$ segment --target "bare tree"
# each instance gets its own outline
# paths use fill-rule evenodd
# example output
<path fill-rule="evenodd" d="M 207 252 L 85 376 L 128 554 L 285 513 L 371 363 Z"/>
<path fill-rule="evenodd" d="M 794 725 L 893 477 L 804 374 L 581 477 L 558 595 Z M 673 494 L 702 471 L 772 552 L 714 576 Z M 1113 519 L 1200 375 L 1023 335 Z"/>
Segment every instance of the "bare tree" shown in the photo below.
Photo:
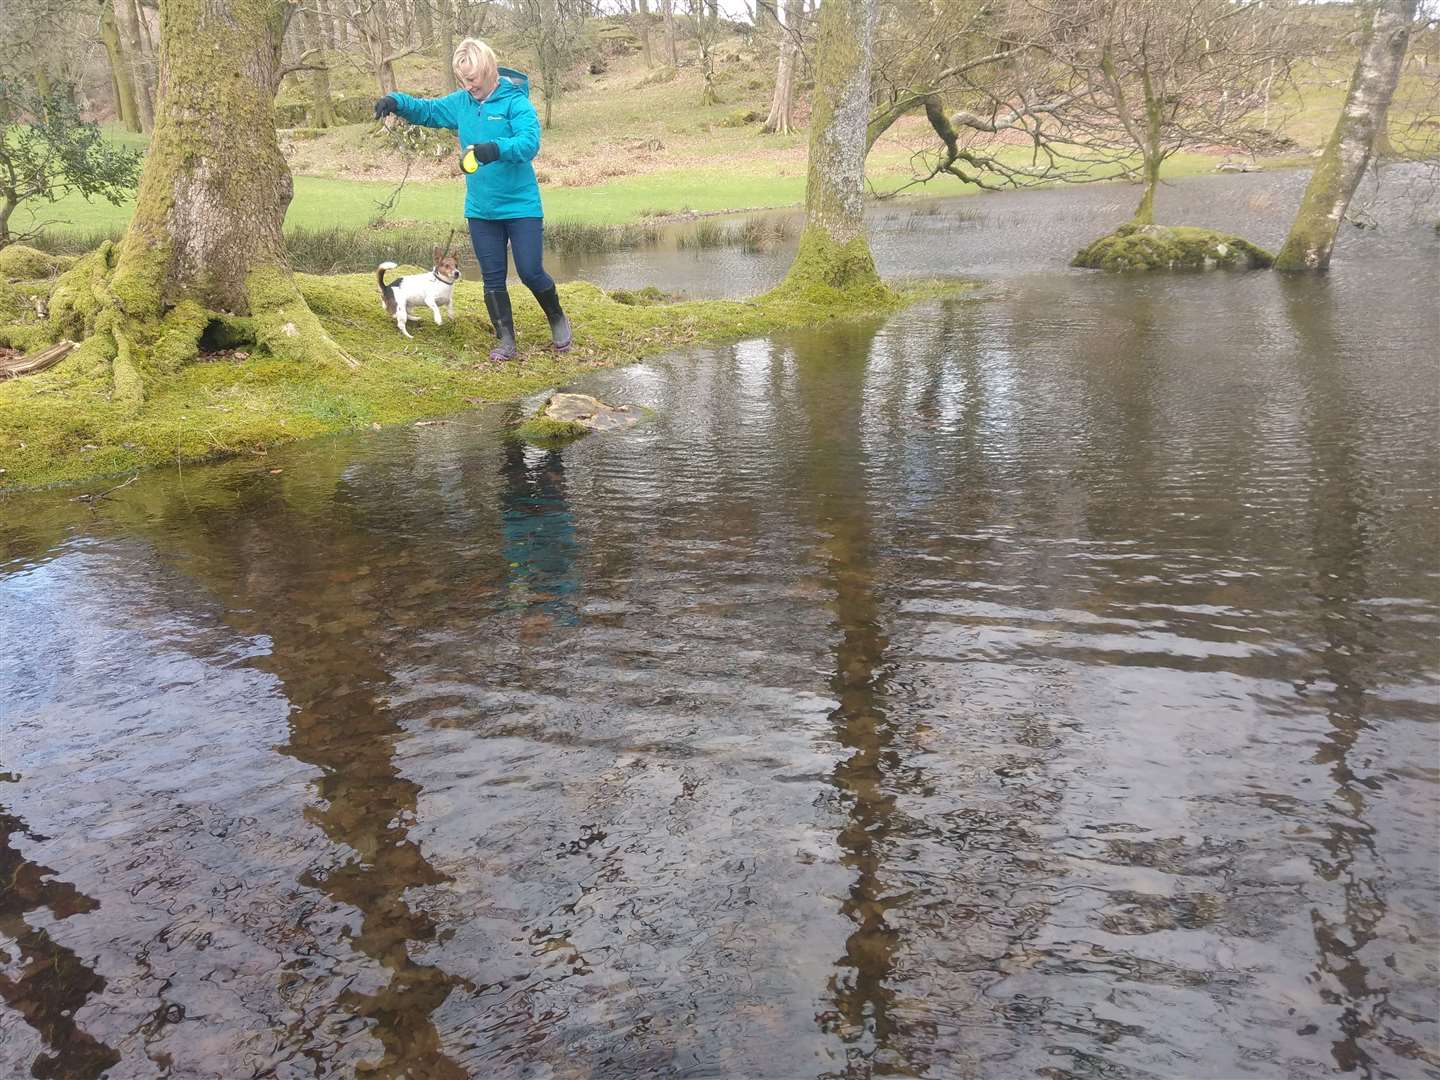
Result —
<path fill-rule="evenodd" d="M 776 81 L 769 112 L 763 126 L 764 132 L 786 134 L 791 132 L 797 62 L 803 37 L 803 0 L 785 0 L 783 26 L 772 9 L 771 23 L 779 41 Z"/>
<path fill-rule="evenodd" d="M 548 130 L 552 126 L 554 102 L 563 94 L 563 75 L 575 58 L 580 44 L 583 19 L 592 11 L 586 0 L 517 0 L 512 16 L 515 30 L 536 55 L 538 82 L 544 99 L 543 126 Z"/>
<path fill-rule="evenodd" d="M 689 19 L 690 29 L 699 49 L 702 79 L 701 106 L 716 105 L 720 100 L 715 84 L 715 60 L 716 46 L 719 36 L 719 24 L 716 17 L 713 0 L 689 0 Z"/>
<path fill-rule="evenodd" d="M 667 47 L 670 58 L 670 64 L 676 68 L 679 64 L 678 37 L 674 9 L 675 0 L 659 0 L 666 35 Z"/>
<path fill-rule="evenodd" d="M 0 5 L 0 73 L 11 76 L 29 78 L 42 98 L 50 91 L 52 84 L 63 88 L 71 95 L 93 61 L 93 54 L 99 47 L 97 11 L 93 4 L 84 0 L 5 0 Z M 106 80 L 113 90 L 113 80 Z"/>
<path fill-rule="evenodd" d="M 439 77 L 439 85 L 446 90 L 452 90 L 459 87 L 454 75 L 452 61 L 455 43 L 454 34 L 454 20 L 452 0 L 436 0 L 436 7 L 434 15 L 436 56 L 437 62 L 436 72 Z"/>
<path fill-rule="evenodd" d="M 632 0 L 630 15 L 630 20 L 641 45 L 643 62 L 647 70 L 655 67 L 651 37 L 651 26 L 649 6 L 649 0 Z"/>
<path fill-rule="evenodd" d="M 1324 270 L 1329 266 L 1336 233 L 1369 162 L 1377 140 L 1384 134 L 1389 107 L 1398 81 L 1417 8 L 1417 0 L 1380 0 L 1374 3 L 1344 106 L 1330 139 L 1312 175 L 1290 231 L 1275 264 L 1275 269 L 1298 271 Z"/>
<path fill-rule="evenodd" d="M 410 0 L 407 9 L 410 16 L 410 25 L 413 29 L 411 36 L 425 43 L 433 43 L 435 36 L 434 20 L 430 0 Z"/>
<path fill-rule="evenodd" d="M 396 15 L 408 10 L 403 6 L 407 0 L 347 0 L 332 0 L 338 15 L 342 15 L 351 35 L 358 43 L 368 68 L 373 73 L 381 95 L 397 90 L 394 62 L 415 52 L 429 49 L 432 43 L 426 40 L 413 41 L 406 32 L 396 35 Z"/>
<path fill-rule="evenodd" d="M 941 146 L 916 153 L 915 184 L 944 174 L 986 189 L 1046 181 L 1087 182 L 1133 171 L 1146 181 L 1136 220 L 1150 221 L 1160 165 L 1178 150 L 1199 144 L 1258 145 L 1272 138 L 1254 119 L 1269 104 L 1276 82 L 1288 76 L 1293 37 L 1285 0 L 1077 0 L 1059 6 L 1040 0 L 952 0 L 938 8 L 896 0 L 882 29 L 875 104 L 869 131 L 872 146 L 902 115 L 922 108 Z"/>
<path fill-rule="evenodd" d="M 1126 148 L 1139 152 L 1144 190 L 1134 216 L 1136 224 L 1152 224 L 1154 199 L 1162 162 L 1186 147 L 1219 144 L 1244 148 L 1269 142 L 1270 136 L 1254 119 L 1269 103 L 1277 71 L 1288 72 L 1294 35 L 1283 4 L 1268 0 L 1082 0 L 1070 9 L 1079 44 L 1065 58 L 1098 91 L 1091 100 L 1097 111 L 1095 121 L 1087 125 L 1086 143 L 1098 146 L 1116 145 L 1105 133 L 1120 129 Z"/>
<path fill-rule="evenodd" d="M 1430 0 L 1419 5 L 1417 20 L 1413 25 L 1401 80 L 1397 87 L 1389 114 L 1392 119 L 1398 115 L 1405 118 L 1391 140 L 1399 158 L 1425 165 L 1424 169 L 1412 174 L 1405 187 L 1413 194 L 1412 205 L 1418 205 L 1440 186 L 1440 0 Z M 1379 164 L 1378 155 L 1372 162 L 1372 170 L 1376 175 L 1378 192 Z M 1353 201 L 1346 218 L 1356 217 Z"/>
<path fill-rule="evenodd" d="M 320 16 L 324 37 L 324 47 L 332 52 L 348 43 L 341 32 L 343 23 L 338 23 L 333 14 L 332 2 L 338 2 L 338 0 L 315 0 L 317 10 Z"/>
<path fill-rule="evenodd" d="M 1058 180 L 1075 182 L 1112 175 L 1122 152 L 1080 146 L 1071 125 L 1085 114 L 1094 90 L 1062 57 L 1070 45 L 1064 6 L 1052 11 L 1035 8 L 1028 0 L 953 0 L 939 7 L 896 0 L 881 26 L 873 106 L 867 130 L 868 150 L 902 117 L 922 110 L 939 145 L 930 142 L 914 152 L 914 179 L 899 190 L 944 176 L 987 189 Z"/>

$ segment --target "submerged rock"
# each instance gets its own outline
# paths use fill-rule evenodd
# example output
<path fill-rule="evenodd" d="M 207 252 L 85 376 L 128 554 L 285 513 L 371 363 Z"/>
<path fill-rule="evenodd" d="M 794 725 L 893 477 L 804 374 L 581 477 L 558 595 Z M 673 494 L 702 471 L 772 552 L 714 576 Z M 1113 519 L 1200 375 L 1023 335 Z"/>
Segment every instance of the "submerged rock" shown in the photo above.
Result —
<path fill-rule="evenodd" d="M 612 406 L 588 395 L 569 393 L 557 393 L 550 398 L 540 414 L 551 420 L 575 423 L 589 430 L 613 430 L 631 427 L 641 419 L 641 412 L 637 407 L 628 405 Z"/>
<path fill-rule="evenodd" d="M 1241 238 L 1198 227 L 1178 226 L 1137 225 L 1130 223 L 1095 241 L 1077 253 L 1070 266 L 1118 272 L 1137 271 L 1241 270 L 1270 268 L 1275 259 L 1271 253 Z"/>
<path fill-rule="evenodd" d="M 551 396 L 532 417 L 518 426 L 516 432 L 521 438 L 538 443 L 553 443 L 569 441 L 595 431 L 609 431 L 626 429 L 638 423 L 643 415 L 643 409 L 630 405 L 612 406 L 588 395 L 569 393 L 558 393 Z"/>

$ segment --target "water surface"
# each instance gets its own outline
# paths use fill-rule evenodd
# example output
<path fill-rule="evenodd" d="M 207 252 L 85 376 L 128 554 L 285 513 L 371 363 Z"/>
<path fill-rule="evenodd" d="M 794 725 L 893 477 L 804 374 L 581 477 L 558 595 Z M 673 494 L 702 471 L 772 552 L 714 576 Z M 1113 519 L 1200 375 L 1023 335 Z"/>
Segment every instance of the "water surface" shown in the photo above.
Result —
<path fill-rule="evenodd" d="M 205 1076 L 947 1078 L 1440 1076 L 1437 1024 L 1437 630 L 1440 620 L 1436 239 L 1404 223 L 1346 237 L 1333 274 L 1124 280 L 1062 269 L 1035 254 L 1047 229 L 1063 245 L 1131 193 L 1107 188 L 1046 225 L 1033 192 L 964 220 L 960 202 L 877 233 L 888 272 L 993 271 L 982 298 L 932 303 L 881 321 L 687 352 L 590 377 L 580 388 L 654 409 L 650 424 L 550 453 L 506 443 L 507 408 L 310 444 L 218 466 L 150 474 L 96 502 L 63 490 L 0 501 L 0 1075 L 55 1077 Z M 1192 220 L 1249 177 L 1167 191 Z"/>

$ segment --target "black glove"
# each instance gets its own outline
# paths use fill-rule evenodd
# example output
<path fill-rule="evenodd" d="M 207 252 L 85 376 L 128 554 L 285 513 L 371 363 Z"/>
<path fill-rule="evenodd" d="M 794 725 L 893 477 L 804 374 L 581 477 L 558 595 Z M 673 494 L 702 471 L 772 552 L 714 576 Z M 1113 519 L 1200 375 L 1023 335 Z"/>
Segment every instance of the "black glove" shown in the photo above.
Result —
<path fill-rule="evenodd" d="M 472 149 L 476 159 L 481 165 L 491 163 L 499 159 L 498 145 L 494 142 L 485 142 L 472 145 Z"/>
<path fill-rule="evenodd" d="M 389 115 L 397 114 L 398 108 L 396 101 L 392 96 L 387 95 L 377 100 L 374 106 L 374 113 L 375 119 L 380 120 Z"/>

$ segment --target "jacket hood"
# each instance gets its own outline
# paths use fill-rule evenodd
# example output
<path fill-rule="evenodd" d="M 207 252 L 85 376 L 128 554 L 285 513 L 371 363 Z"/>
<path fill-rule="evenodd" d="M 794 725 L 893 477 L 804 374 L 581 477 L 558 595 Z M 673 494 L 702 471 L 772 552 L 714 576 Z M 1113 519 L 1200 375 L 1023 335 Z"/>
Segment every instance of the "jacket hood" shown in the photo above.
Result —
<path fill-rule="evenodd" d="M 498 100 L 516 94 L 529 98 L 529 81 L 528 76 L 517 70 L 499 66 L 498 71 L 499 79 L 496 88 L 486 100 Z"/>

